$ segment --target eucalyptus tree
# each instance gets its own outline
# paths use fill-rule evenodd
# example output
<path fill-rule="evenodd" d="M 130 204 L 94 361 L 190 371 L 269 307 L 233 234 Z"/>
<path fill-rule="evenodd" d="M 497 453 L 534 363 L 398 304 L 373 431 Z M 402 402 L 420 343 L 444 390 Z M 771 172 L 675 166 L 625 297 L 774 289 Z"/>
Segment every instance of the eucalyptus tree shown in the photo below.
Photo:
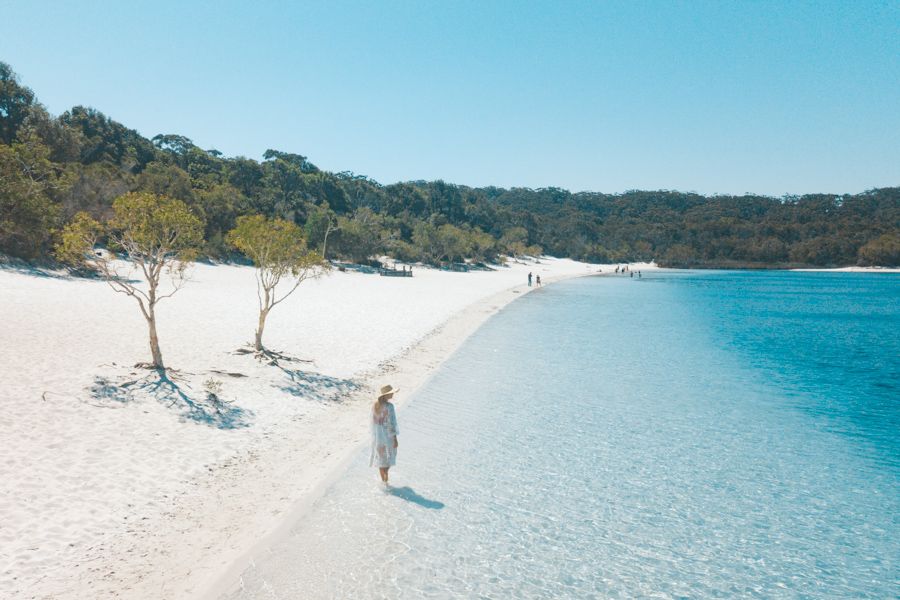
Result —
<path fill-rule="evenodd" d="M 322 245 L 321 255 L 323 259 L 327 259 L 327 244 L 329 235 L 339 230 L 338 219 L 337 215 L 330 208 L 326 203 L 310 211 L 304 226 L 304 230 L 308 244 Z"/>
<path fill-rule="evenodd" d="M 328 270 L 329 264 L 316 252 L 308 249 L 301 228 L 292 222 L 281 219 L 268 219 L 261 215 L 239 216 L 235 227 L 226 235 L 226 240 L 252 261 L 256 268 L 257 295 L 259 304 L 258 324 L 255 334 L 254 347 L 259 353 L 264 351 L 262 340 L 267 318 L 272 309 L 292 294 L 303 281 L 319 276 Z M 279 285 L 285 283 L 279 292 Z"/>
<path fill-rule="evenodd" d="M 158 339 L 156 307 L 160 301 L 173 295 L 188 281 L 187 268 L 203 241 L 203 222 L 182 201 L 145 192 L 131 192 L 117 198 L 113 203 L 114 218 L 105 223 L 99 223 L 82 211 L 63 229 L 56 250 L 57 257 L 72 265 L 91 268 L 100 274 L 112 289 L 134 299 L 147 323 L 153 368 L 163 371 L 165 367 Z M 107 250 L 97 250 L 97 243 L 104 238 L 108 241 Z M 137 281 L 131 277 L 137 270 L 143 279 Z"/>
<path fill-rule="evenodd" d="M 16 141 L 9 145 L 0 144 L 0 252 L 26 258 L 35 258 L 50 249 L 51 230 L 58 226 L 60 213 L 56 197 L 68 187 L 69 183 L 65 173 L 50 161 L 50 150 L 34 132 L 21 128 Z"/>
<path fill-rule="evenodd" d="M 0 143 L 11 144 L 15 138 L 18 129 L 28 116 L 31 108 L 35 101 L 35 96 L 33 91 L 19 82 L 18 76 L 7 63 L 0 61 Z"/>

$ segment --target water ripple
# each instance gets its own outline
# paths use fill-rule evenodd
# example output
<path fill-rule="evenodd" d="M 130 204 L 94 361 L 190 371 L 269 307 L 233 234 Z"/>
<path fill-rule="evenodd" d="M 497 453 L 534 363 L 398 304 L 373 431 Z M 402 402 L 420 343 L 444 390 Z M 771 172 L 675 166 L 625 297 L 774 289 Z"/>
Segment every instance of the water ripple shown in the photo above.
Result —
<path fill-rule="evenodd" d="M 888 598 L 900 596 L 900 410 L 897 403 L 899 279 L 833 278 L 810 274 L 703 273 L 648 277 L 641 281 L 602 279 L 559 284 L 519 301 L 486 324 L 399 415 L 403 436 L 393 491 L 380 490 L 363 454 L 284 541 L 244 573 L 245 588 L 233 598 Z"/>

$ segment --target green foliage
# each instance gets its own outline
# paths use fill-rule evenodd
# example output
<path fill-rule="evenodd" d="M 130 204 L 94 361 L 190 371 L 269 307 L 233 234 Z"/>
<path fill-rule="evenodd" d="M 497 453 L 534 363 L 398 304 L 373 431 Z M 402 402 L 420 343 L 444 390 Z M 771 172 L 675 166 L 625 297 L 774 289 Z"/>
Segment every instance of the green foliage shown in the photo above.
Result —
<path fill-rule="evenodd" d="M 270 149 L 267 149 L 262 156 L 266 160 L 279 160 L 297 167 L 305 173 L 313 173 L 319 170 L 317 167 L 307 160 L 307 157 L 296 154 L 288 153 Z"/>
<path fill-rule="evenodd" d="M 0 144 L 0 252 L 24 258 L 38 258 L 49 253 L 52 230 L 58 226 L 61 211 L 57 198 L 69 185 L 68 179 L 62 167 L 51 162 L 49 149 L 33 132 L 25 132 L 22 141 L 16 141 L 9 145 Z"/>
<path fill-rule="evenodd" d="M 495 261 L 497 256 L 496 251 L 496 242 L 491 236 L 476 228 L 460 227 L 447 223 L 439 225 L 433 224 L 440 219 L 432 219 L 432 222 L 421 222 L 416 225 L 412 235 L 412 244 L 406 254 L 414 255 L 406 260 L 416 259 L 427 264 L 438 265 L 444 262 L 462 262 L 468 259 L 479 261 Z"/>
<path fill-rule="evenodd" d="M 0 143 L 11 144 L 16 137 L 16 133 L 27 117 L 34 100 L 34 94 L 31 89 L 21 85 L 17 75 L 7 63 L 0 62 Z"/>
<path fill-rule="evenodd" d="M 900 266 L 900 236 L 896 233 L 888 233 L 880 236 L 868 242 L 860 248 L 858 253 L 860 265 L 867 266 L 875 265 L 882 266 Z"/>
<path fill-rule="evenodd" d="M 50 116 L 44 107 L 38 104 L 34 104 L 30 108 L 27 116 L 17 132 L 17 137 L 24 140 L 31 134 L 35 135 L 49 150 L 49 161 L 56 163 L 70 163 L 78 160 L 80 154 L 83 141 L 79 132 L 65 125 L 60 121 Z"/>
<path fill-rule="evenodd" d="M 308 214 L 308 217 L 304 226 L 304 231 L 308 244 L 314 248 L 321 248 L 321 253 L 323 257 L 327 257 L 327 241 L 331 234 L 335 231 L 338 226 L 338 222 L 337 215 L 326 205 L 313 208 Z"/>
<path fill-rule="evenodd" d="M 527 250 L 528 231 L 523 227 L 514 227 L 505 231 L 499 241 L 499 244 L 503 252 L 512 257 L 519 257 L 525 255 Z"/>
<path fill-rule="evenodd" d="M 146 167 L 136 178 L 136 189 L 158 195 L 171 197 L 190 204 L 194 202 L 195 196 L 191 178 L 184 170 L 175 165 L 156 162 L 151 162 Z"/>
<path fill-rule="evenodd" d="M 129 258 L 158 265 L 170 260 L 185 262 L 194 259 L 203 240 L 202 221 L 181 201 L 142 192 L 132 192 L 117 198 L 113 204 L 114 216 L 104 226 L 85 212 L 79 212 L 62 230 L 54 249 L 55 256 L 62 262 L 77 267 L 84 267 L 88 261 L 95 259 L 94 247 L 102 237 L 109 236 L 116 250 L 125 251 Z"/>
<path fill-rule="evenodd" d="M 58 260 L 76 269 L 86 268 L 99 238 L 103 235 L 104 229 L 102 225 L 95 220 L 87 212 L 79 212 L 74 217 L 62 230 L 54 249 L 54 253 Z"/>
<path fill-rule="evenodd" d="M 469 250 L 468 255 L 474 260 L 478 262 L 494 262 L 497 258 L 497 243 L 493 237 L 483 231 L 478 227 L 467 232 L 469 240 Z"/>
<path fill-rule="evenodd" d="M 438 238 L 443 250 L 443 257 L 452 262 L 463 262 L 472 252 L 472 244 L 467 232 L 451 224 L 444 224 L 438 230 Z"/>
<path fill-rule="evenodd" d="M 71 185 L 59 194 L 59 198 L 64 218 L 70 218 L 79 212 L 85 211 L 98 219 L 105 220 L 111 216 L 113 200 L 134 188 L 134 176 L 112 164 L 100 162 L 88 165 L 68 164 L 67 168 L 71 174 Z"/>
<path fill-rule="evenodd" d="M 395 259 L 402 262 L 413 263 L 421 260 L 421 256 L 416 247 L 411 243 L 399 239 L 397 240 L 391 240 L 388 245 L 389 254 Z"/>
<path fill-rule="evenodd" d="M 337 230 L 333 233 L 335 240 L 332 246 L 338 255 L 357 263 L 367 263 L 377 254 L 385 249 L 385 238 L 389 235 L 389 231 L 385 229 L 382 217 L 369 208 L 363 207 L 358 209 L 349 217 L 339 216 Z"/>
<path fill-rule="evenodd" d="M 885 188 L 854 195 L 814 194 L 800 197 L 712 196 L 666 191 L 632 191 L 621 194 L 573 193 L 557 188 L 474 188 L 442 182 L 406 182 L 383 186 L 367 177 L 350 172 L 332 173 L 320 170 L 303 155 L 267 149 L 261 162 L 245 157 L 225 158 L 218 151 L 200 149 L 188 138 L 175 134 L 158 135 L 151 141 L 91 108 L 76 107 L 53 119 L 6 64 L 0 63 L 0 252 L 28 258 L 44 258 L 50 255 L 52 232 L 82 210 L 101 222 L 113 216 L 113 200 L 128 192 L 139 191 L 175 198 L 205 220 L 201 250 L 207 256 L 228 257 L 231 247 L 225 239 L 240 217 L 256 214 L 301 226 L 312 248 L 322 251 L 328 236 L 328 255 L 365 263 L 384 252 L 402 260 L 438 264 L 448 261 L 496 262 L 502 254 L 514 257 L 543 254 L 593 261 L 618 262 L 654 259 L 671 266 L 758 266 L 791 264 L 826 265 L 870 264 L 892 260 L 893 241 L 900 235 L 900 188 Z"/>
<path fill-rule="evenodd" d="M 196 147 L 190 139 L 184 136 L 171 134 L 159 134 L 150 139 L 154 146 L 165 152 L 178 156 L 184 156 Z"/>
<path fill-rule="evenodd" d="M 111 163 L 131 173 L 138 173 L 150 162 L 162 157 L 149 141 L 136 132 L 110 119 L 95 109 L 77 106 L 59 116 L 60 123 L 79 133 L 82 141 L 79 161 L 84 164 L 103 162 Z"/>
<path fill-rule="evenodd" d="M 226 233 L 235 227 L 237 217 L 247 212 L 248 200 L 239 190 L 227 183 L 213 184 L 209 189 L 198 190 L 195 194 L 195 202 L 194 207 L 204 218 L 206 225 L 205 234 L 206 244 L 204 248 L 204 253 L 212 257 L 223 258 L 229 255 L 230 248 L 225 238 Z"/>
<path fill-rule="evenodd" d="M 109 226 L 114 235 L 120 249 L 126 251 L 132 259 L 141 258 L 156 262 L 171 258 L 183 262 L 194 260 L 203 241 L 203 222 L 182 201 L 145 192 L 130 192 L 116 199 L 113 203 L 114 218 L 109 222 Z"/>
<path fill-rule="evenodd" d="M 260 269 L 272 271 L 280 275 L 291 274 L 295 276 L 314 266 L 320 266 L 323 261 L 319 254 L 307 249 L 302 229 L 293 223 L 282 219 L 268 219 L 261 215 L 238 217 L 236 227 L 227 234 L 226 240 L 248 258 Z"/>
<path fill-rule="evenodd" d="M 684 244 L 675 244 L 668 248 L 665 254 L 661 258 L 663 263 L 676 267 L 686 267 L 694 264 L 697 260 L 696 254 L 691 247 Z M 616 254 L 606 254 L 606 256 L 613 259 L 608 262 L 618 262 L 622 261 L 621 256 Z"/>
<path fill-rule="evenodd" d="M 413 248 L 420 261 L 432 265 L 438 265 L 446 253 L 444 249 L 438 227 L 429 222 L 419 222 L 416 226 L 412 236 Z"/>
<path fill-rule="evenodd" d="M 538 245 L 532 245 L 525 248 L 525 254 L 533 258 L 539 258 L 543 253 L 543 249 Z"/>

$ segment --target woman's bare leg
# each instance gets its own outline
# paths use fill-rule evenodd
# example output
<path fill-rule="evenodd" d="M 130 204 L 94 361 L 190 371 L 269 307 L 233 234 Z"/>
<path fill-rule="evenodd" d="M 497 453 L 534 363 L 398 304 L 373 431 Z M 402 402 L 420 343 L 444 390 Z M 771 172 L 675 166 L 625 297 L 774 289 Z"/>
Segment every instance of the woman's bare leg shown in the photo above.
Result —
<path fill-rule="evenodd" d="M 388 469 L 386 468 L 379 468 L 380 475 L 381 479 L 383 482 L 387 482 L 388 478 Z"/>

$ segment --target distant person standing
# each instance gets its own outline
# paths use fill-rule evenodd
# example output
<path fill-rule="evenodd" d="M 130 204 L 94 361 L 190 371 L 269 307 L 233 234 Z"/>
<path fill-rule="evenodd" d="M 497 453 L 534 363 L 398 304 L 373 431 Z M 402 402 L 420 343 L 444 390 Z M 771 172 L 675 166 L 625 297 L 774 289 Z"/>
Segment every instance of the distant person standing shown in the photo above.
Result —
<path fill-rule="evenodd" d="M 536 278 L 536 284 L 539 288 L 542 284 L 540 275 L 537 275 Z"/>
<path fill-rule="evenodd" d="M 529 287 L 533 286 L 532 285 L 532 272 L 529 272 L 527 278 L 527 282 Z"/>
<path fill-rule="evenodd" d="M 398 444 L 398 429 L 394 407 L 390 400 L 397 391 L 390 384 L 381 388 L 377 399 L 373 406 L 371 416 L 372 447 L 369 465 L 378 467 L 383 486 L 388 487 L 388 474 L 390 467 L 395 466 Z"/>

